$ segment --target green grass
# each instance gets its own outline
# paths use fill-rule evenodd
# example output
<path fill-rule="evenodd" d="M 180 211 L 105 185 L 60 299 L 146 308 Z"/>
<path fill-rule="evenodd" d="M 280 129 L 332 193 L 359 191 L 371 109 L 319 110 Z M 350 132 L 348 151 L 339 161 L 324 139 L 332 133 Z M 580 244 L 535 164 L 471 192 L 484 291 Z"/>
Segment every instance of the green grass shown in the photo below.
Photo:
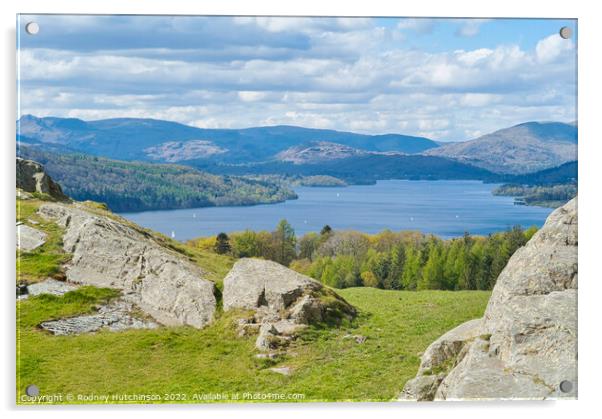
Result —
<path fill-rule="evenodd" d="M 52 222 L 48 222 L 36 214 L 37 209 L 43 202 L 37 199 L 30 200 L 17 200 L 17 221 L 25 223 L 36 229 L 40 230 L 46 233 L 47 237 L 46 243 L 34 250 L 30 252 L 21 251 L 17 250 L 16 256 L 17 266 L 16 270 L 17 274 L 17 283 L 33 283 L 41 281 L 49 277 L 61 279 L 64 275 L 62 269 L 62 265 L 68 261 L 70 256 L 63 251 L 63 245 L 62 240 L 63 230 Z"/>
<path fill-rule="evenodd" d="M 444 291 L 426 291 L 420 292 L 386 291 L 369 288 L 354 288 L 337 291 L 361 312 L 354 322 L 339 328 L 311 328 L 289 347 L 289 352 L 297 354 L 273 361 L 255 359 L 254 337 L 238 337 L 231 313 L 220 314 L 216 322 L 203 330 L 184 327 L 97 333 L 77 336 L 53 336 L 37 328 L 40 321 L 92 311 L 95 305 L 112 297 L 114 292 L 86 287 L 61 297 L 41 296 L 18 302 L 18 342 L 17 371 L 18 401 L 28 383 L 38 385 L 42 394 L 157 394 L 162 397 L 167 393 L 186 394 L 186 399 L 179 402 L 195 402 L 193 394 L 257 392 L 304 395 L 304 401 L 347 401 L 390 400 L 398 394 L 406 381 L 415 375 L 419 362 L 419 354 L 437 337 L 462 322 L 482 315 L 490 293 L 477 291 L 448 292 Z M 274 365 L 292 367 L 294 372 L 288 377 L 267 370 Z M 344 335 L 365 335 L 367 339 L 362 345 Z"/>

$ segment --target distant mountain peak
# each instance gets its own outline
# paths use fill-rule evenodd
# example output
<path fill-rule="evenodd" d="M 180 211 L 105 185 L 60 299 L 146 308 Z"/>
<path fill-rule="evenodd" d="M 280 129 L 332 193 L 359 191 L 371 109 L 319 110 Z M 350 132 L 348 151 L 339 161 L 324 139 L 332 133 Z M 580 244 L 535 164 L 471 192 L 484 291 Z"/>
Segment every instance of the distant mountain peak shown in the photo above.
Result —
<path fill-rule="evenodd" d="M 442 145 L 436 149 L 428 150 L 423 154 L 449 158 L 490 170 L 497 173 L 519 174 L 532 172 L 558 166 L 566 162 L 577 160 L 577 126 L 560 122 L 538 122 L 530 121 L 493 132 L 469 141 Z"/>

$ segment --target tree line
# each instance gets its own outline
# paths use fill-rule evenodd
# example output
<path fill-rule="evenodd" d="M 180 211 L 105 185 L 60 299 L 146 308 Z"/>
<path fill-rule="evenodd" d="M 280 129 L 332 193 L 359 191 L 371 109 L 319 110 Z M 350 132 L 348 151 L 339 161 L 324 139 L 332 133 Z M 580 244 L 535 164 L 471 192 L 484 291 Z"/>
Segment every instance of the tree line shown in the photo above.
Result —
<path fill-rule="evenodd" d="M 273 232 L 248 230 L 230 234 L 221 233 L 217 236 L 194 240 L 193 244 L 201 248 L 236 257 L 258 257 L 275 261 L 314 278 L 327 285 L 337 288 L 367 286 L 385 289 L 406 290 L 438 289 L 443 290 L 492 290 L 497 278 L 514 252 L 528 241 L 536 231 L 536 226 L 526 229 L 516 226 L 506 231 L 483 236 L 474 236 L 467 233 L 460 238 L 446 239 L 411 231 L 394 232 L 387 230 L 374 235 L 353 231 L 335 231 L 326 225 L 320 233 L 308 233 L 298 239 L 291 225 L 285 220 L 281 220 Z"/>

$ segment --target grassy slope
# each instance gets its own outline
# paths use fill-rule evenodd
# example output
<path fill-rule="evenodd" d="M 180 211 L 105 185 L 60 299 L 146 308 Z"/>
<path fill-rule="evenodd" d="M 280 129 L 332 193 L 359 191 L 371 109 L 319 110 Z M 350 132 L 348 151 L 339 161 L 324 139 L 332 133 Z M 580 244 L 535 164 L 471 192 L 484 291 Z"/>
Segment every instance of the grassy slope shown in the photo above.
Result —
<path fill-rule="evenodd" d="M 36 383 L 43 393 L 106 394 L 144 394 L 185 393 L 189 402 L 195 393 L 223 393 L 250 392 L 303 393 L 306 401 L 344 401 L 389 400 L 395 397 L 408 379 L 415 375 L 419 361 L 419 355 L 434 339 L 460 323 L 483 314 L 490 293 L 473 291 L 459 292 L 430 291 L 420 292 L 388 291 L 366 288 L 340 290 L 340 294 L 361 310 L 361 315 L 353 324 L 337 329 L 310 329 L 291 349 L 297 356 L 281 360 L 276 364 L 294 367 L 294 373 L 287 377 L 269 371 L 270 362 L 255 359 L 254 337 L 237 337 L 231 314 L 221 315 L 214 325 L 202 330 L 186 327 L 118 332 L 107 332 L 69 337 L 51 336 L 35 327 L 43 320 L 92 310 L 95 295 L 99 301 L 107 298 L 107 291 L 87 289 L 84 296 L 79 295 L 84 291 L 72 292 L 63 297 L 42 296 L 19 302 L 18 390 L 20 395 L 28 383 Z M 363 345 L 345 338 L 346 334 L 360 334 L 369 337 Z"/>
<path fill-rule="evenodd" d="M 53 277 L 59 279 L 63 278 L 61 265 L 69 260 L 69 255 L 65 254 L 62 249 L 62 230 L 54 223 L 48 222 L 36 214 L 37 209 L 42 202 L 40 199 L 22 200 L 18 199 L 16 208 L 17 220 L 39 230 L 44 231 L 47 235 L 47 242 L 40 247 L 30 252 L 17 250 L 16 258 L 17 262 L 17 283 L 34 283 L 49 277 Z M 32 220 L 39 224 L 32 224 Z"/>

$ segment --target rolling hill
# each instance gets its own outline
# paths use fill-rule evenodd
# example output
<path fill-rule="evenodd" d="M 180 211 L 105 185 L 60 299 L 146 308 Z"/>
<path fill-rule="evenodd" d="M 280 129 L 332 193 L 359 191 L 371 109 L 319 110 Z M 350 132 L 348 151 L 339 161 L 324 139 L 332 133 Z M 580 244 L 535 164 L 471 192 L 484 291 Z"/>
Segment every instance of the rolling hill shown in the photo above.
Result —
<path fill-rule="evenodd" d="M 431 156 L 415 155 L 383 154 L 368 153 L 358 156 L 338 159 L 322 160 L 316 163 L 296 163 L 288 161 L 274 161 L 262 163 L 233 165 L 193 162 L 200 169 L 211 173 L 241 176 L 248 175 L 261 175 L 276 174 L 290 176 L 308 176 L 325 175 L 340 179 L 350 184 L 372 184 L 382 179 L 439 180 L 450 179 L 496 181 L 499 176 L 487 170 L 445 158 Z"/>

